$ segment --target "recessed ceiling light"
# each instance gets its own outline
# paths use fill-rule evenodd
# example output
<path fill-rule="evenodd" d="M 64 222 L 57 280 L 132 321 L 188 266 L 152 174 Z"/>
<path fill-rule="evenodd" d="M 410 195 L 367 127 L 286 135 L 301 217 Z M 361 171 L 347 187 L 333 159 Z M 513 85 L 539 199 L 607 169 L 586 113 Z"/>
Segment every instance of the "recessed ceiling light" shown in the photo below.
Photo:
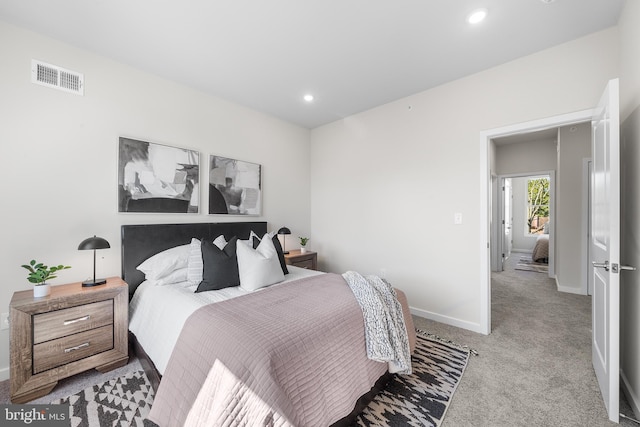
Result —
<path fill-rule="evenodd" d="M 467 21 L 471 24 L 475 24 L 479 23 L 485 19 L 488 13 L 486 9 L 478 9 L 470 14 L 467 19 Z"/>
<path fill-rule="evenodd" d="M 303 99 L 307 102 L 312 102 L 314 100 L 314 96 L 310 94 L 305 94 L 307 95 L 304 95 Z"/>

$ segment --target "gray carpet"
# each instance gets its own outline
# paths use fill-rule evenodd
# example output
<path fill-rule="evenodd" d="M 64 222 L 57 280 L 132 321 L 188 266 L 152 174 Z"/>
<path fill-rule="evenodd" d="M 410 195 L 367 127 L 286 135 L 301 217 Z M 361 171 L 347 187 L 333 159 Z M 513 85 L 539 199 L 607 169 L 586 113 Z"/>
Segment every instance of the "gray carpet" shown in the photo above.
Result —
<path fill-rule="evenodd" d="M 479 352 L 480 356 L 471 358 L 447 413 L 443 426 L 555 426 L 615 426 L 608 418 L 591 363 L 591 297 L 556 292 L 555 281 L 542 274 L 515 270 L 517 256 L 507 260 L 507 271 L 492 274 L 492 333 L 487 336 L 420 318 L 414 317 L 416 327 L 465 344 Z M 634 416 L 624 399 L 621 403 L 622 412 Z M 635 423 L 622 419 L 620 425 L 638 427 Z"/>

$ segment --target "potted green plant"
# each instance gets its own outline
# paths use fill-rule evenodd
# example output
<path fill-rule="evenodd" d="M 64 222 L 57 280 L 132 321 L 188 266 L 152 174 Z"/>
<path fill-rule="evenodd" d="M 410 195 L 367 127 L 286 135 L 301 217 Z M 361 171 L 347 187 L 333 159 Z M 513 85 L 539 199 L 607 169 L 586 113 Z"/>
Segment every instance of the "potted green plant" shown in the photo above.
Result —
<path fill-rule="evenodd" d="M 310 239 L 311 238 L 305 237 L 300 237 L 299 235 L 300 244 L 301 248 L 300 249 L 301 253 L 306 253 L 306 245 Z"/>
<path fill-rule="evenodd" d="M 28 270 L 29 274 L 27 277 L 28 281 L 34 284 L 34 297 L 41 297 L 49 295 L 50 291 L 50 285 L 46 281 L 57 277 L 56 273 L 61 270 L 72 268 L 69 266 L 59 265 L 50 267 L 42 263 L 38 263 L 36 260 L 32 260 L 27 264 L 21 266 Z"/>

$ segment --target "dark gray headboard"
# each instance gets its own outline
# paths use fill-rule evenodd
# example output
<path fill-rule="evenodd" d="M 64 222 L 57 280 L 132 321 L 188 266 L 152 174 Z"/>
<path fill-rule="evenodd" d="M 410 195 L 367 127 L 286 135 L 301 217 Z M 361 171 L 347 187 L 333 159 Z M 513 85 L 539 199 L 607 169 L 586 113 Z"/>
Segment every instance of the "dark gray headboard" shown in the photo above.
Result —
<path fill-rule="evenodd" d="M 151 256 L 169 248 L 184 244 L 190 243 L 192 238 L 205 239 L 214 239 L 222 233 L 227 240 L 234 236 L 247 240 L 252 230 L 260 237 L 267 232 L 267 222 L 229 222 L 227 223 L 200 223 L 166 224 L 126 225 L 121 226 L 122 268 L 122 278 L 129 284 L 129 297 L 131 298 L 137 287 L 144 279 L 144 274 L 135 269 L 139 264 Z"/>

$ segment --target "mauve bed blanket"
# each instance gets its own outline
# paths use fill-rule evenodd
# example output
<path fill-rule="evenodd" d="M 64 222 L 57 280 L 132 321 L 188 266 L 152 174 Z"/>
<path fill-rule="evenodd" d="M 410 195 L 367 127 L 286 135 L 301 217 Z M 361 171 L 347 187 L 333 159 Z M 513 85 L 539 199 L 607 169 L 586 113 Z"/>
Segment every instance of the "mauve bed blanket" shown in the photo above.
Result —
<path fill-rule="evenodd" d="M 341 275 L 324 274 L 276 286 L 233 299 L 205 306 L 193 313 L 186 322 L 171 357 L 149 415 L 150 420 L 161 426 L 328 426 L 349 414 L 360 396 L 369 391 L 379 377 L 386 372 L 387 364 L 369 360 L 366 355 L 363 316 L 357 301 Z M 412 350 L 415 342 L 415 333 L 404 293 L 398 291 L 398 298 L 401 303 Z"/>

